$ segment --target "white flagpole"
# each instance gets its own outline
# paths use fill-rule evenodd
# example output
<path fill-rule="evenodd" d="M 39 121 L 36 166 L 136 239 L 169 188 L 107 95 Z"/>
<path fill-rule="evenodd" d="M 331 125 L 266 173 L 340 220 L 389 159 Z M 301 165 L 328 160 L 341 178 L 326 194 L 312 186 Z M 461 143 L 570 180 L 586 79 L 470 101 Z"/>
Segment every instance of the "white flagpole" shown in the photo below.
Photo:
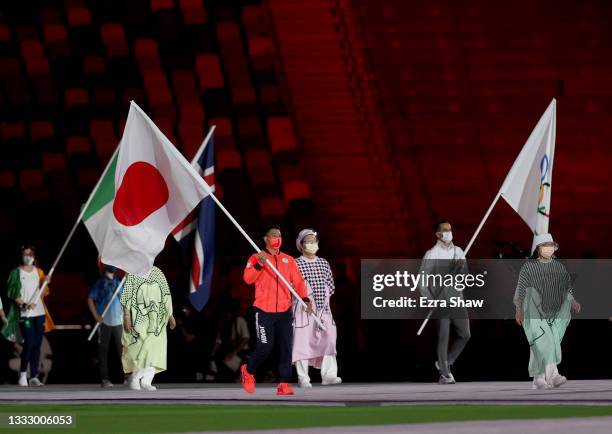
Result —
<path fill-rule="evenodd" d="M 204 182 L 205 187 L 208 191 L 211 197 L 228 218 L 251 245 L 258 254 L 262 251 L 240 225 L 215 196 L 208 185 Z M 297 301 L 306 310 L 308 305 L 300 298 L 291 285 L 268 258 L 266 262 L 291 293 Z M 320 319 L 314 314 L 313 317 L 319 326 L 324 330 L 327 330 Z"/>
<path fill-rule="evenodd" d="M 202 179 L 201 175 L 198 174 L 195 178 L 207 192 L 216 204 L 252 246 L 258 254 L 261 250 L 253 240 L 249 236 L 214 194 L 210 186 Z M 133 101 L 131 103 L 143 115 L 144 119 L 148 121 L 153 129 L 158 131 L 161 137 L 165 139 L 170 147 L 171 151 L 176 153 L 178 157 L 184 158 L 172 143 L 161 131 L 142 109 Z M 268 258 L 266 262 L 291 293 L 302 306 L 307 309 L 306 303 L 300 298 L 291 285 L 279 272 Z M 325 328 L 321 321 L 314 314 L 314 318 L 321 328 L 325 330 Z M 191 164 L 187 164 L 187 167 L 197 173 Z"/>
<path fill-rule="evenodd" d="M 487 220 L 493 209 L 495 205 L 501 196 L 501 188 L 500 190 L 491 204 L 485 215 L 481 221 L 470 241 L 464 250 L 464 254 L 467 255 L 479 233 L 484 225 L 485 221 Z"/>
<path fill-rule="evenodd" d="M 212 136 L 216 128 L 216 125 L 211 126 L 211 127 L 202 144 L 196 153 L 194 157 L 191 162 L 192 166 L 196 165 L 195 164 L 201 156 L 208 143 Z"/>
<path fill-rule="evenodd" d="M 203 180 L 202 181 L 203 185 L 212 199 L 245 238 L 250 243 L 257 253 L 261 252 L 261 250 L 257 245 L 228 211 L 214 194 L 209 185 Z M 304 301 L 300 298 L 291 285 L 285 278 L 276 268 L 268 258 L 266 262 L 275 273 L 299 303 L 303 306 L 304 310 L 308 308 Z M 211 129 L 207 135 L 204 142 L 193 161 L 197 161 L 205 147 L 204 144 L 207 144 L 211 137 L 216 127 L 212 125 Z M 325 330 L 324 325 L 316 315 L 313 316 L 315 320 L 321 328 Z"/>
<path fill-rule="evenodd" d="M 127 275 L 124 275 L 124 276 L 117 287 L 108 303 L 107 304 L 101 315 L 102 320 L 107 312 L 116 296 L 123 286 L 125 282 L 126 278 Z M 99 327 L 101 323 L 101 321 L 97 321 L 95 325 L 87 339 L 90 342 L 92 338 Z"/>
<path fill-rule="evenodd" d="M 201 156 L 204 151 L 217 126 L 213 125 L 203 141 L 200 147 L 196 153 L 194 157 L 190 163 L 194 169 L 199 169 L 196 166 L 197 162 Z M 175 237 L 179 236 L 182 238 L 181 234 L 186 228 L 182 228 L 181 230 L 174 235 L 175 239 L 180 240 Z M 205 175 L 202 171 L 202 177 Z M 199 170 L 198 173 L 199 175 Z"/>
<path fill-rule="evenodd" d="M 465 249 L 464 252 L 465 256 L 467 256 L 468 252 L 472 246 L 480 232 L 485 222 L 488 218 L 497 202 L 501 196 L 501 187 L 494 199 L 480 223 Z M 417 336 L 420 336 L 435 310 L 433 307 L 423 321 L 418 331 L 417 332 Z"/>
<path fill-rule="evenodd" d="M 82 208 L 78 216 L 61 249 L 47 275 L 49 277 L 51 277 L 57 266 L 77 228 L 84 214 L 95 194 L 102 180 L 108 171 L 109 168 L 119 149 L 119 146 L 117 146 L 106 166 L 103 172 L 89 196 L 85 204 Z M 47 281 L 44 281 L 42 286 L 34 293 L 28 304 L 32 304 L 33 302 L 37 302 L 40 296 L 47 286 Z"/>

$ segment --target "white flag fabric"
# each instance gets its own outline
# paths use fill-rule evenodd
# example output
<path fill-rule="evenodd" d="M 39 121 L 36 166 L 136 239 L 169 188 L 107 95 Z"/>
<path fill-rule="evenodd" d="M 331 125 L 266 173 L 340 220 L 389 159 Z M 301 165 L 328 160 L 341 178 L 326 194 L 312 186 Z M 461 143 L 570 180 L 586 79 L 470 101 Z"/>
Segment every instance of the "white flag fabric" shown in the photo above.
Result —
<path fill-rule="evenodd" d="M 84 215 L 84 222 L 97 247 L 103 263 L 115 266 L 130 273 L 146 276 L 152 267 L 156 256 L 161 252 L 170 233 L 201 201 L 209 192 L 202 178 L 135 102 L 131 102 L 130 108 L 117 159 L 102 181 Z"/>
<path fill-rule="evenodd" d="M 551 197 L 551 189 L 556 131 L 556 100 L 553 99 L 535 127 L 522 149 L 506 178 L 501 188 L 501 195 L 507 202 L 520 216 L 535 234 L 548 232 Z"/>

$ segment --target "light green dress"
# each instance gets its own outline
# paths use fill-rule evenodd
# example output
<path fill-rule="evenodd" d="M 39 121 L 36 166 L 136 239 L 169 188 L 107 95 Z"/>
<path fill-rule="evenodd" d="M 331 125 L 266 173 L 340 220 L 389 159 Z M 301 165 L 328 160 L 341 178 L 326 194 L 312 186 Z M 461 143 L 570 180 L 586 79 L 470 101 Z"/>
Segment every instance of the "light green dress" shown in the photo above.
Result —
<path fill-rule="evenodd" d="M 153 367 L 157 374 L 167 369 L 167 341 L 166 328 L 173 311 L 170 289 L 163 273 L 159 268 L 154 266 L 146 278 L 131 274 L 127 275 L 120 301 L 124 309 L 130 312 L 131 329 L 129 333 L 123 330 L 122 340 L 123 348 L 122 361 L 124 372 L 129 373 L 135 372 L 148 367 Z"/>
<path fill-rule="evenodd" d="M 534 378 L 544 374 L 546 365 L 552 364 L 558 365 L 562 360 L 561 343 L 567 327 L 571 319 L 571 302 L 573 298 L 572 280 L 570 275 L 563 264 L 554 259 L 549 262 L 542 262 L 535 260 L 531 260 L 524 264 L 520 271 L 518 284 L 515 293 L 514 301 L 517 306 L 522 305 L 524 315 L 523 328 L 530 346 L 529 375 Z"/>

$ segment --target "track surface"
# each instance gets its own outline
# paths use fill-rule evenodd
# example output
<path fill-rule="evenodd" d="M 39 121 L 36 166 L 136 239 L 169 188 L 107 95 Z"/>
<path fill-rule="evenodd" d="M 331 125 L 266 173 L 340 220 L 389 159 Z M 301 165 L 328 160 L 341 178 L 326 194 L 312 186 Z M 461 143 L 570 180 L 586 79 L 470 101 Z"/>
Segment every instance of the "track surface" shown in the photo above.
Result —
<path fill-rule="evenodd" d="M 243 405 L 256 404 L 322 405 L 372 405 L 459 404 L 481 403 L 490 404 L 569 404 L 612 405 L 612 380 L 579 380 L 569 382 L 560 388 L 548 390 L 530 390 L 531 382 L 478 382 L 447 385 L 420 383 L 357 383 L 323 387 L 318 385 L 310 389 L 294 388 L 296 395 L 288 397 L 276 397 L 274 385 L 260 385 L 253 395 L 246 394 L 238 384 L 217 385 L 203 384 L 159 384 L 156 392 L 132 391 L 121 385 L 108 389 L 102 389 L 97 385 L 48 385 L 40 388 L 11 386 L 0 386 L 0 403 L 93 403 L 205 403 Z"/>

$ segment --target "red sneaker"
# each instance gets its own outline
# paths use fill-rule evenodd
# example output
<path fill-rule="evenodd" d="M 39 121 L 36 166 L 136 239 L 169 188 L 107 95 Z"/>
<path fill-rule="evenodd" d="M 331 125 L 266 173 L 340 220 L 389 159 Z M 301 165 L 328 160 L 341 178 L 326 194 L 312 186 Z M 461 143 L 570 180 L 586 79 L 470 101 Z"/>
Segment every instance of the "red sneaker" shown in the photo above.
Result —
<path fill-rule="evenodd" d="M 294 393 L 289 383 L 279 383 L 277 387 L 277 391 L 276 394 L 279 395 L 294 395 Z"/>
<path fill-rule="evenodd" d="M 256 383 L 254 375 L 248 373 L 246 364 L 241 365 L 241 374 L 242 386 L 245 391 L 252 394 L 255 390 L 255 385 Z"/>

